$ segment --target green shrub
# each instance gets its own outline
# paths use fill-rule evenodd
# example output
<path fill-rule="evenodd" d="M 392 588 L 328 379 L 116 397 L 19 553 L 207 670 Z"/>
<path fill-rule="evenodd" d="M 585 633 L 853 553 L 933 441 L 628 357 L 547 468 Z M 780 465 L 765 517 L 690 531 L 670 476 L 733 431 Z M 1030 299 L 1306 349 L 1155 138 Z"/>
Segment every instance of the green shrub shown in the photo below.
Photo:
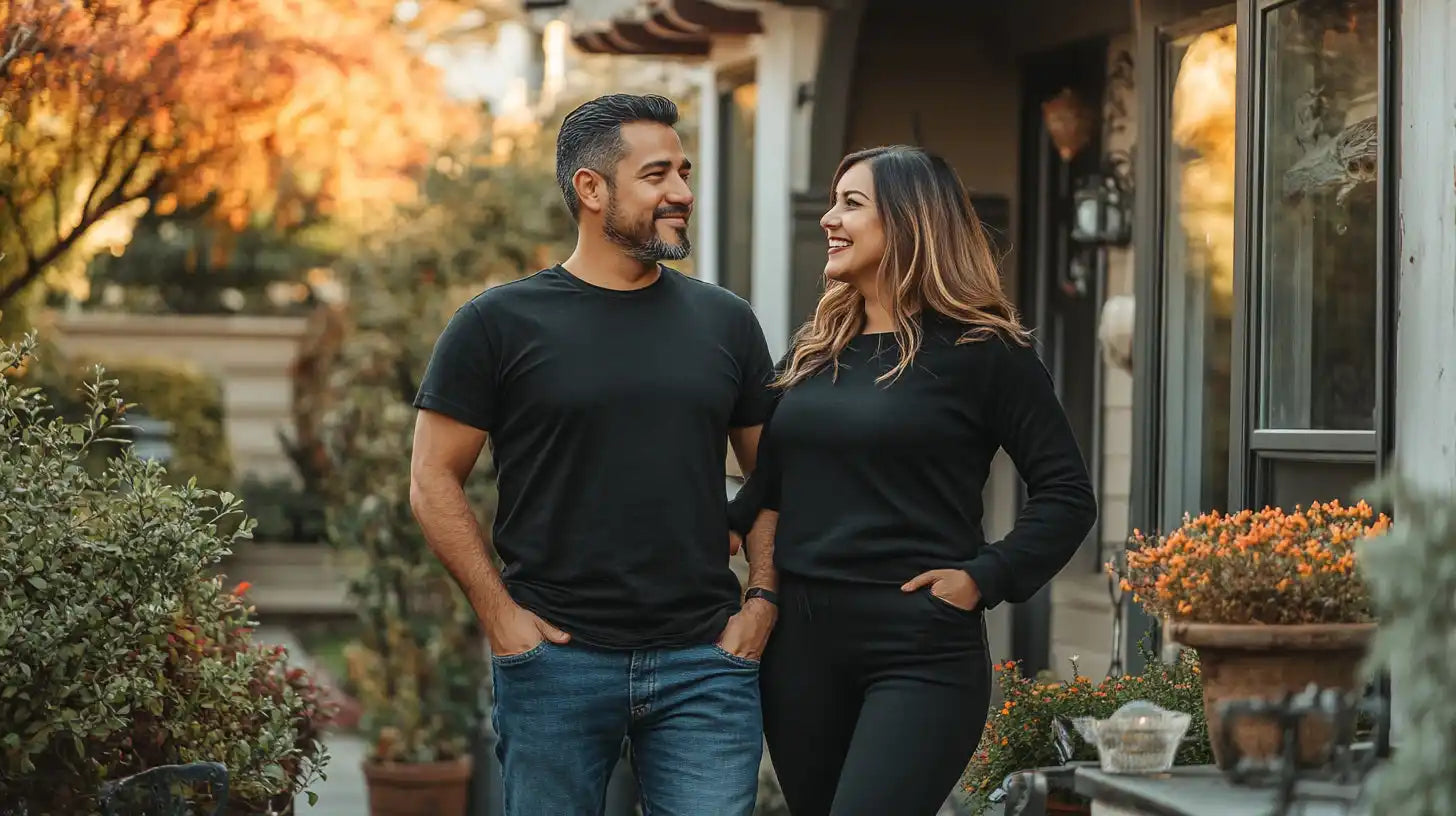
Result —
<path fill-rule="evenodd" d="M 78 422 L 54 415 L 43 390 L 17 385 L 15 375 L 31 366 L 34 336 L 0 351 L 0 566 L 0 803 L 24 802 L 31 813 L 95 813 L 98 785 L 160 764 L 218 761 L 229 767 L 231 787 L 229 814 L 256 814 L 275 799 L 311 785 L 327 756 L 313 739 L 318 721 L 326 716 L 305 674 L 287 668 L 282 650 L 252 644 L 249 610 L 210 573 L 235 540 L 250 537 L 252 524 L 234 497 L 188 484 L 172 485 L 160 464 L 140 460 L 127 449 L 105 459 L 99 474 L 86 466 L 90 452 L 123 425 L 127 406 L 99 366 L 84 388 L 86 411 Z"/>
<path fill-rule="evenodd" d="M 1010 773 L 1060 764 L 1053 736 L 1053 721 L 1059 717 L 1068 719 L 1084 716 L 1106 718 L 1127 702 L 1146 699 L 1166 709 L 1187 713 L 1192 717 L 1184 747 L 1178 753 L 1175 765 L 1198 764 L 1210 762 L 1211 754 L 1204 715 L 1202 679 L 1195 651 L 1182 649 L 1174 662 L 1164 662 L 1156 655 L 1144 649 L 1147 668 L 1143 674 L 1103 678 L 1099 683 L 1075 672 L 1072 682 L 1046 681 L 1021 675 L 1018 665 L 1011 661 L 995 666 L 1002 704 L 990 712 L 980 744 L 962 780 L 973 814 L 983 814 L 990 806 L 989 796 Z M 1077 760 L 1096 760 L 1096 749 L 1071 733 Z"/>
<path fill-rule="evenodd" d="M 226 427 L 221 384 L 213 377 L 186 363 L 141 360 L 112 363 L 107 370 L 110 377 L 118 381 L 120 389 L 148 415 L 170 423 L 172 456 L 168 464 L 168 472 L 174 475 L 174 484 L 194 477 L 202 487 L 217 490 L 225 489 L 233 485 L 233 463 Z"/>
<path fill-rule="evenodd" d="M 1366 539 L 1355 545 L 1380 624 L 1362 669 L 1372 681 L 1381 672 L 1390 672 L 1394 705 L 1391 724 L 1400 742 L 1389 761 L 1382 763 L 1371 778 L 1370 812 L 1406 816 L 1446 816 L 1456 812 L 1456 709 L 1451 702 L 1456 690 L 1456 650 L 1452 650 L 1452 634 L 1456 621 L 1456 498 L 1447 479 L 1421 478 L 1424 474 L 1397 471 L 1358 489 L 1359 494 L 1394 507 L 1397 521 L 1381 539 Z"/>
<path fill-rule="evenodd" d="M 215 378 L 186 363 L 137 359 L 114 362 L 107 366 L 107 374 L 136 406 L 134 411 L 170 424 L 171 457 L 167 467 L 169 483 L 179 485 L 193 478 L 204 488 L 222 490 L 233 486 L 233 461 L 225 424 L 222 389 Z M 88 410 L 84 396 L 76 389 L 76 384 L 87 376 L 87 367 L 63 358 L 52 348 L 46 348 L 30 382 L 46 390 L 48 400 L 59 414 L 74 421 L 82 420 Z"/>

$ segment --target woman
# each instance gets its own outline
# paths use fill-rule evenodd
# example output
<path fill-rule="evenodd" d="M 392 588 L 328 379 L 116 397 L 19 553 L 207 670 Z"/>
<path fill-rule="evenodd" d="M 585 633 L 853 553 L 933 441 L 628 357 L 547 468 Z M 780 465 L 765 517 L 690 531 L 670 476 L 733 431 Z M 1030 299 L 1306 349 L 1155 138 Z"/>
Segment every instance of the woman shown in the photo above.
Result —
<path fill-rule="evenodd" d="M 820 221 L 827 237 L 826 290 L 811 321 L 799 331 L 779 373 L 780 401 L 764 437 L 759 467 L 735 505 L 740 530 L 745 508 L 762 508 L 752 535 L 773 535 L 780 585 L 779 622 L 763 657 L 761 678 L 766 738 L 787 803 L 793 816 L 930 816 L 938 810 L 976 749 L 989 707 L 992 680 L 982 612 L 1004 601 L 1026 601 L 1067 563 L 1094 522 L 1097 509 L 1084 463 L 1053 386 L 1001 286 L 983 231 L 956 173 L 941 158 L 916 148 L 894 145 L 846 156 L 836 173 L 832 206 Z M 1012 533 L 990 545 L 982 533 L 983 490 L 997 449 L 1008 451 L 1030 494 Z"/>

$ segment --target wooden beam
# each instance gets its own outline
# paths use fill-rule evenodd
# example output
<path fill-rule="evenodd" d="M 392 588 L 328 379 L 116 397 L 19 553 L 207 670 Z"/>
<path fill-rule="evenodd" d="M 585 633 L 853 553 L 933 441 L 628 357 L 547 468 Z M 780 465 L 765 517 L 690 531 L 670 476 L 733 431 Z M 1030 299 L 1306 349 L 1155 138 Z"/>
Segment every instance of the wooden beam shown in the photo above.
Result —
<path fill-rule="evenodd" d="M 685 24 L 681 27 L 675 23 L 672 17 L 660 8 L 657 8 L 646 21 L 643 25 L 649 30 L 661 37 L 668 39 L 677 38 L 696 38 L 705 36 L 709 34 L 703 27 Z"/>
<path fill-rule="evenodd" d="M 758 34 L 763 31 L 758 12 L 752 10 L 727 8 L 717 5 L 709 0 L 665 0 L 660 7 L 675 26 L 684 28 L 697 27 L 713 34 L 736 35 Z"/>
<path fill-rule="evenodd" d="M 646 49 L 664 49 L 662 53 L 700 53 L 706 55 L 710 44 L 709 39 L 706 35 L 685 33 L 674 31 L 663 34 L 647 23 L 622 21 L 614 24 L 613 28 L 621 37 Z"/>
<path fill-rule="evenodd" d="M 586 53 L 597 54 L 606 54 L 617 53 L 612 47 L 601 38 L 601 33 L 592 29 L 575 34 L 572 38 L 574 43 L 578 49 Z"/>

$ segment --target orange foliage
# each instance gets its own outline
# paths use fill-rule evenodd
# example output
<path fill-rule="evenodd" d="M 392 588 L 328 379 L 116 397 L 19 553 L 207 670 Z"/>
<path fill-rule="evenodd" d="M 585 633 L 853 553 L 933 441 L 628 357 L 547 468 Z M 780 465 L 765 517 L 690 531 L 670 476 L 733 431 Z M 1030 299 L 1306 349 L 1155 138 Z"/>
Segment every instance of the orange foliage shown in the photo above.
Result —
<path fill-rule="evenodd" d="M 0 277 L 0 302 L 70 249 L 85 232 L 117 209 L 139 200 L 154 201 L 162 212 L 205 203 L 225 222 L 241 228 L 253 213 L 268 212 L 286 225 L 306 211 L 356 218 L 413 195 L 415 174 L 445 142 L 468 133 L 475 116 L 445 97 L 439 75 L 412 51 L 392 22 L 392 0 L 0 0 L 0 231 L 18 230 L 25 270 Z"/>
<path fill-rule="evenodd" d="M 1364 502 L 1348 508 L 1337 501 L 1287 513 L 1279 508 L 1224 514 L 1213 512 L 1186 520 L 1182 527 L 1165 537 L 1149 537 L 1136 530 L 1131 540 L 1121 586 L 1153 615 L 1207 623 L 1265 623 L 1270 624 L 1359 622 L 1370 620 L 1368 592 L 1358 572 L 1355 546 L 1361 539 L 1385 533 L 1391 521 Z"/>

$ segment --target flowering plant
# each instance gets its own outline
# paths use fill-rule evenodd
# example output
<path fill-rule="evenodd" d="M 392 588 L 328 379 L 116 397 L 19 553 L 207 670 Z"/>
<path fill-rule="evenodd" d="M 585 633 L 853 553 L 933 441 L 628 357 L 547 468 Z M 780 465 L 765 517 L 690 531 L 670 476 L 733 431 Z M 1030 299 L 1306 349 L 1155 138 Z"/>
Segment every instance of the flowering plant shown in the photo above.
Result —
<path fill-rule="evenodd" d="M 979 816 L 990 808 L 990 795 L 1013 772 L 1060 764 L 1052 724 L 1059 717 L 1069 722 L 1082 715 L 1105 719 L 1125 703 L 1144 699 L 1167 709 L 1189 714 L 1192 718 L 1185 743 L 1176 757 L 1175 764 L 1202 764 L 1210 759 L 1203 700 L 1203 686 L 1196 652 L 1182 649 L 1175 660 L 1167 663 L 1143 648 L 1147 666 L 1144 674 L 1110 677 L 1094 683 L 1089 677 L 1077 673 L 1077 664 L 1073 662 L 1074 679 L 1070 682 L 1048 682 L 1022 675 L 1016 662 L 995 665 L 1002 703 L 990 713 L 978 747 L 961 780 L 973 815 Z M 1096 748 L 1073 735 L 1074 760 L 1097 760 Z"/>
<path fill-rule="evenodd" d="M 1212 512 L 1184 520 L 1184 524 L 1166 537 L 1147 536 L 1135 530 L 1126 553 L 1126 568 L 1120 571 L 1122 587 L 1153 616 L 1203 623 L 1256 624 L 1355 623 L 1372 619 L 1367 589 L 1357 570 L 1356 543 L 1387 531 L 1390 520 L 1363 502 L 1349 508 L 1335 501 L 1287 513 L 1278 508 L 1224 514 Z M 1120 572 L 1110 563 L 1107 568 L 1115 575 Z"/>

